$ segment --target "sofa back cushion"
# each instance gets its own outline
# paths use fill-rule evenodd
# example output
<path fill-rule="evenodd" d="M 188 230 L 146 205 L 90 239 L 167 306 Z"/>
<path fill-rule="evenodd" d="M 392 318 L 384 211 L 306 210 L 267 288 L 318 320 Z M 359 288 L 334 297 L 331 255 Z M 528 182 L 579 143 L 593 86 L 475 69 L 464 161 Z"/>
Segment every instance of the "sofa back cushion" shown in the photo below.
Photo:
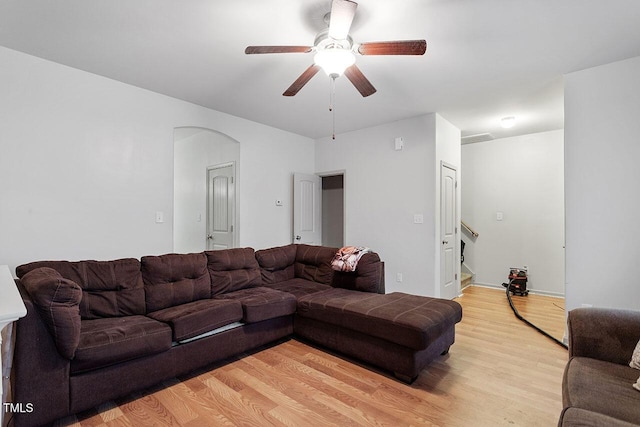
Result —
<path fill-rule="evenodd" d="M 42 267 L 48 267 L 57 271 L 63 278 L 68 279 L 80 285 L 83 293 L 80 305 L 80 314 L 83 319 L 90 319 L 145 314 L 145 303 L 144 288 L 140 268 L 140 262 L 136 259 L 129 258 L 110 261 L 95 261 L 91 260 L 74 262 L 66 261 L 40 261 L 22 265 L 16 268 L 17 276 L 21 278 L 30 271 Z"/>
<path fill-rule="evenodd" d="M 332 286 L 342 288 L 366 292 L 385 293 L 384 278 L 384 264 L 382 263 L 378 254 L 374 252 L 370 252 L 363 255 L 358 262 L 356 271 L 350 272 L 334 271 Z"/>
<path fill-rule="evenodd" d="M 144 256 L 141 260 L 141 267 L 145 290 L 147 313 L 211 297 L 211 283 L 207 267 L 207 257 L 202 253 L 193 253 L 191 254 L 169 254 L 158 256 Z"/>
<path fill-rule="evenodd" d="M 297 249 L 296 248 L 297 245 L 289 244 L 289 245 L 260 250 L 256 251 L 255 255 L 261 269 L 262 279 L 264 284 L 273 284 L 293 279 L 295 275 L 294 267 Z"/>
<path fill-rule="evenodd" d="M 302 244 L 296 245 L 296 255 L 294 267 L 295 277 L 317 282 L 323 284 L 331 285 L 333 277 L 333 271 L 331 267 L 331 262 L 338 249 L 324 246 L 314 246 Z"/>
<path fill-rule="evenodd" d="M 21 282 L 36 306 L 54 340 L 56 346 L 60 354 L 67 359 L 73 359 L 80 340 L 80 334 L 81 322 L 79 306 L 82 296 L 82 289 L 78 284 L 68 279 L 63 278 L 56 270 L 44 267 L 34 269 L 23 275 Z"/>
<path fill-rule="evenodd" d="M 207 251 L 205 252 L 208 262 L 208 268 L 211 280 L 212 295 L 239 290 L 244 288 L 260 286 L 262 285 L 260 270 L 253 248 L 234 248 L 225 250 Z"/>

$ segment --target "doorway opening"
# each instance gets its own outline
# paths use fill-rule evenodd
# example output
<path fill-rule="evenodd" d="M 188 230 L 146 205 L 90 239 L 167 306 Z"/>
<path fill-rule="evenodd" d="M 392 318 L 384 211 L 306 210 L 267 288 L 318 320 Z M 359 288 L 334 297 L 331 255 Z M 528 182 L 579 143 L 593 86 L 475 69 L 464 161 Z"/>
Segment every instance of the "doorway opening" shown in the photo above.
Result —
<path fill-rule="evenodd" d="M 293 243 L 306 243 L 304 244 L 330 246 L 339 248 L 345 245 L 345 195 L 344 184 L 345 178 L 343 172 L 331 172 L 324 174 L 316 174 L 294 173 L 293 180 L 294 199 L 293 220 Z"/>
<path fill-rule="evenodd" d="M 322 245 L 340 248 L 344 246 L 344 174 L 337 174 L 335 175 L 322 176 Z"/>

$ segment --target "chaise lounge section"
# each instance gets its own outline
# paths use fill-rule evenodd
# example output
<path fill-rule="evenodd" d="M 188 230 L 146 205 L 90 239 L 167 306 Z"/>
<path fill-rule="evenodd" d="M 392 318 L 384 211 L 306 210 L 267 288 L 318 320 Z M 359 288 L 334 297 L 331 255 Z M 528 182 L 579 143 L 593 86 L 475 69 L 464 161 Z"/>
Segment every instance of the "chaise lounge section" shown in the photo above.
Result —
<path fill-rule="evenodd" d="M 17 322 L 15 352 L 12 376 L 13 402 L 32 403 L 33 412 L 13 414 L 15 426 L 41 425 L 159 383 L 295 334 L 397 374 L 403 381 L 410 381 L 437 355 L 447 350 L 453 342 L 453 327 L 462 315 L 458 304 L 450 301 L 445 304 L 452 312 L 444 315 L 437 300 L 401 294 L 384 294 L 384 264 L 376 253 L 367 253 L 361 258 L 356 272 L 339 272 L 331 269 L 331 261 L 337 249 L 318 246 L 289 245 L 257 251 L 247 248 L 189 254 L 172 254 L 107 261 L 41 261 L 17 267 L 17 284 L 27 308 L 27 316 Z"/>
<path fill-rule="evenodd" d="M 297 335 L 394 373 L 395 377 L 405 382 L 411 383 L 425 367 L 441 354 L 446 354 L 455 340 L 454 326 L 462 319 L 461 305 L 453 301 L 419 296 L 396 292 L 382 295 L 373 293 L 365 295 L 359 295 L 348 290 L 335 288 L 300 297 L 294 324 L 294 330 Z"/>

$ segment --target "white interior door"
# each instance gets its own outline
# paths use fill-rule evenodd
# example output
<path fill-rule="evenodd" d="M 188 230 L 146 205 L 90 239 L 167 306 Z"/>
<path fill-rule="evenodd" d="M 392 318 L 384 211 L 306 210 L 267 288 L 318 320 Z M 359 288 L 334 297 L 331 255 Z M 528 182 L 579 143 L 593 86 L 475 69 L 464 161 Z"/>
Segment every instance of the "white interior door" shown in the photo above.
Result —
<path fill-rule="evenodd" d="M 458 237 L 457 233 L 456 196 L 457 189 L 456 170 L 448 165 L 442 163 L 441 168 L 441 201 L 440 234 L 441 242 L 440 265 L 440 295 L 442 298 L 451 299 L 458 296 L 457 263 L 461 257 L 456 256 L 457 241 Z"/>
<path fill-rule="evenodd" d="M 294 234 L 293 239 L 293 243 L 302 243 L 316 245 L 322 245 L 321 222 L 322 203 L 321 194 L 322 185 L 320 176 L 298 173 L 294 173 L 294 197 L 293 230 Z"/>
<path fill-rule="evenodd" d="M 235 191 L 235 169 L 234 164 L 227 164 L 213 167 L 207 168 L 207 229 L 206 244 L 207 250 L 218 250 L 230 248 L 234 247 Z"/>

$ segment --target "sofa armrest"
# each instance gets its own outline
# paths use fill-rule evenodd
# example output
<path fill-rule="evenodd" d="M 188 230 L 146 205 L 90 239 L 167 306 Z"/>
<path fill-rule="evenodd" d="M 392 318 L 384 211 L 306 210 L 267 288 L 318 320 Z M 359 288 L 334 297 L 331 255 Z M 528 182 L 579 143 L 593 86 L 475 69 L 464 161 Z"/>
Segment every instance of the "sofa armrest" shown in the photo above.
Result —
<path fill-rule="evenodd" d="M 358 264 L 357 269 L 353 272 L 344 272 L 334 271 L 332 283 L 333 287 L 383 294 L 385 293 L 385 277 L 384 262 L 381 261 L 377 253 L 371 252 L 362 256 Z"/>
<path fill-rule="evenodd" d="M 596 426 L 619 427 L 637 427 L 637 424 L 635 424 L 628 422 L 586 409 L 575 407 L 568 407 L 563 410 L 558 425 L 560 427 Z"/>
<path fill-rule="evenodd" d="M 27 404 L 31 404 L 32 412 L 14 413 L 13 418 L 15 427 L 41 425 L 67 415 L 69 411 L 69 388 L 70 360 L 64 357 L 58 352 L 54 339 L 32 300 L 18 279 L 17 284 L 27 311 L 27 315 L 16 322 L 14 359 L 11 373 L 12 401 L 16 403 L 21 403 L 23 407 Z"/>
<path fill-rule="evenodd" d="M 587 357 L 619 364 L 626 364 L 630 362 L 633 351 L 640 338 L 640 312 L 636 311 L 604 308 L 578 308 L 569 312 L 568 317 L 569 349 L 569 357 Z"/>

